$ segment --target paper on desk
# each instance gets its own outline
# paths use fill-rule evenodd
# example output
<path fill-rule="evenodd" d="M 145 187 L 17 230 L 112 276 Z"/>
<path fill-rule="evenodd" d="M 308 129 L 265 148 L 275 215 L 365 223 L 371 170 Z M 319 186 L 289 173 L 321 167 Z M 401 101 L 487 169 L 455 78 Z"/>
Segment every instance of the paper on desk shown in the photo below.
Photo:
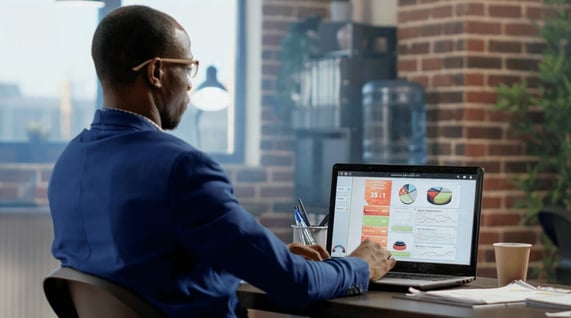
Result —
<path fill-rule="evenodd" d="M 571 311 L 565 311 L 561 312 L 546 312 L 546 316 L 549 317 L 571 317 Z"/>
<path fill-rule="evenodd" d="M 552 293 L 544 295 L 533 296 L 526 299 L 526 303 L 532 306 L 549 307 L 562 310 L 571 310 L 571 293 L 564 293 L 558 292 L 560 293 Z"/>
<path fill-rule="evenodd" d="M 409 293 L 407 298 L 428 301 L 443 302 L 458 305 L 478 305 L 499 304 L 522 303 L 529 297 L 543 295 L 548 295 L 556 292 L 537 288 L 522 281 L 516 281 L 505 286 L 496 288 L 486 288 L 480 289 L 476 288 L 460 289 L 459 288 L 424 292 L 413 288 L 409 288 Z"/>

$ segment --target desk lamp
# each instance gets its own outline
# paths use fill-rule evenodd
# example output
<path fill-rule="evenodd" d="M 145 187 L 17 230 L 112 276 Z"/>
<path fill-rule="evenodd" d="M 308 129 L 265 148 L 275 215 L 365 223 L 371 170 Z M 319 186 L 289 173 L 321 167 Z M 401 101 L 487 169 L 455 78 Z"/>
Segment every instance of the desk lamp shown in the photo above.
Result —
<path fill-rule="evenodd" d="M 201 115 L 204 111 L 210 112 L 223 110 L 227 108 L 229 104 L 229 95 L 225 86 L 218 81 L 217 76 L 217 69 L 213 66 L 208 66 L 206 74 L 206 80 L 197 87 L 196 91 L 191 96 L 190 101 L 191 105 L 197 109 L 195 125 L 198 146 L 200 146 L 200 131 L 199 126 Z"/>

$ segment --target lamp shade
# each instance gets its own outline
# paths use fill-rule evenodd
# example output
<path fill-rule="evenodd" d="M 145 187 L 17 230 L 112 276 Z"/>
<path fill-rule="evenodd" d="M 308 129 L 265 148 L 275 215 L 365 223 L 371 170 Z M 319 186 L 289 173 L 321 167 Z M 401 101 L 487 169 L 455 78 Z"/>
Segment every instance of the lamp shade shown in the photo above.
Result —
<path fill-rule="evenodd" d="M 105 1 L 103 0 L 54 0 L 56 1 L 56 3 L 73 5 L 90 6 L 98 8 L 104 7 L 105 5 Z"/>
<path fill-rule="evenodd" d="M 207 69 L 206 79 L 203 83 L 199 85 L 195 92 L 192 93 L 191 100 L 191 104 L 198 109 L 204 111 L 217 111 L 225 109 L 229 106 L 229 95 L 227 90 L 224 85 L 219 82 L 217 78 L 217 69 L 213 66 L 209 66 Z"/>

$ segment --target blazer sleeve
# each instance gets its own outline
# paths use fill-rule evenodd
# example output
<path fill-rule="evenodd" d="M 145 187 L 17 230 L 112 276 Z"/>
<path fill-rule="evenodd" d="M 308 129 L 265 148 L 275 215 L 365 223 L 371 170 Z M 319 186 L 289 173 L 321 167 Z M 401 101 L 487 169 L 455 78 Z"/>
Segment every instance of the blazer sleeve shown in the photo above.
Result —
<path fill-rule="evenodd" d="M 177 234 L 185 248 L 214 267 L 221 269 L 262 289 L 277 302 L 286 302 L 288 306 L 302 306 L 318 300 L 362 293 L 367 290 L 369 274 L 368 264 L 360 259 L 351 257 L 330 259 L 320 262 L 307 260 L 300 256 L 290 253 L 285 244 L 270 231 L 259 223 L 252 215 L 243 209 L 234 196 L 231 184 L 221 167 L 207 156 L 199 152 L 190 152 L 180 156 L 171 175 L 170 190 L 177 228 Z"/>

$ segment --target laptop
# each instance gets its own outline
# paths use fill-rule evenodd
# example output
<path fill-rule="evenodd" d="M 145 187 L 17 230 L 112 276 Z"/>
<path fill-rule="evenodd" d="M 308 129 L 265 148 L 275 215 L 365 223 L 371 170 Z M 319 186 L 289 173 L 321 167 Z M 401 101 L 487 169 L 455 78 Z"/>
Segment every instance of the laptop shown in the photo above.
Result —
<path fill-rule="evenodd" d="M 395 267 L 384 277 L 369 286 L 413 287 L 422 290 L 426 290 L 463 285 L 475 279 L 476 273 L 483 179 L 484 171 L 481 167 L 449 166 L 362 164 L 337 164 L 333 165 L 327 243 L 327 249 L 333 257 L 346 257 L 366 238 L 377 242 L 391 252 L 397 262 Z"/>

